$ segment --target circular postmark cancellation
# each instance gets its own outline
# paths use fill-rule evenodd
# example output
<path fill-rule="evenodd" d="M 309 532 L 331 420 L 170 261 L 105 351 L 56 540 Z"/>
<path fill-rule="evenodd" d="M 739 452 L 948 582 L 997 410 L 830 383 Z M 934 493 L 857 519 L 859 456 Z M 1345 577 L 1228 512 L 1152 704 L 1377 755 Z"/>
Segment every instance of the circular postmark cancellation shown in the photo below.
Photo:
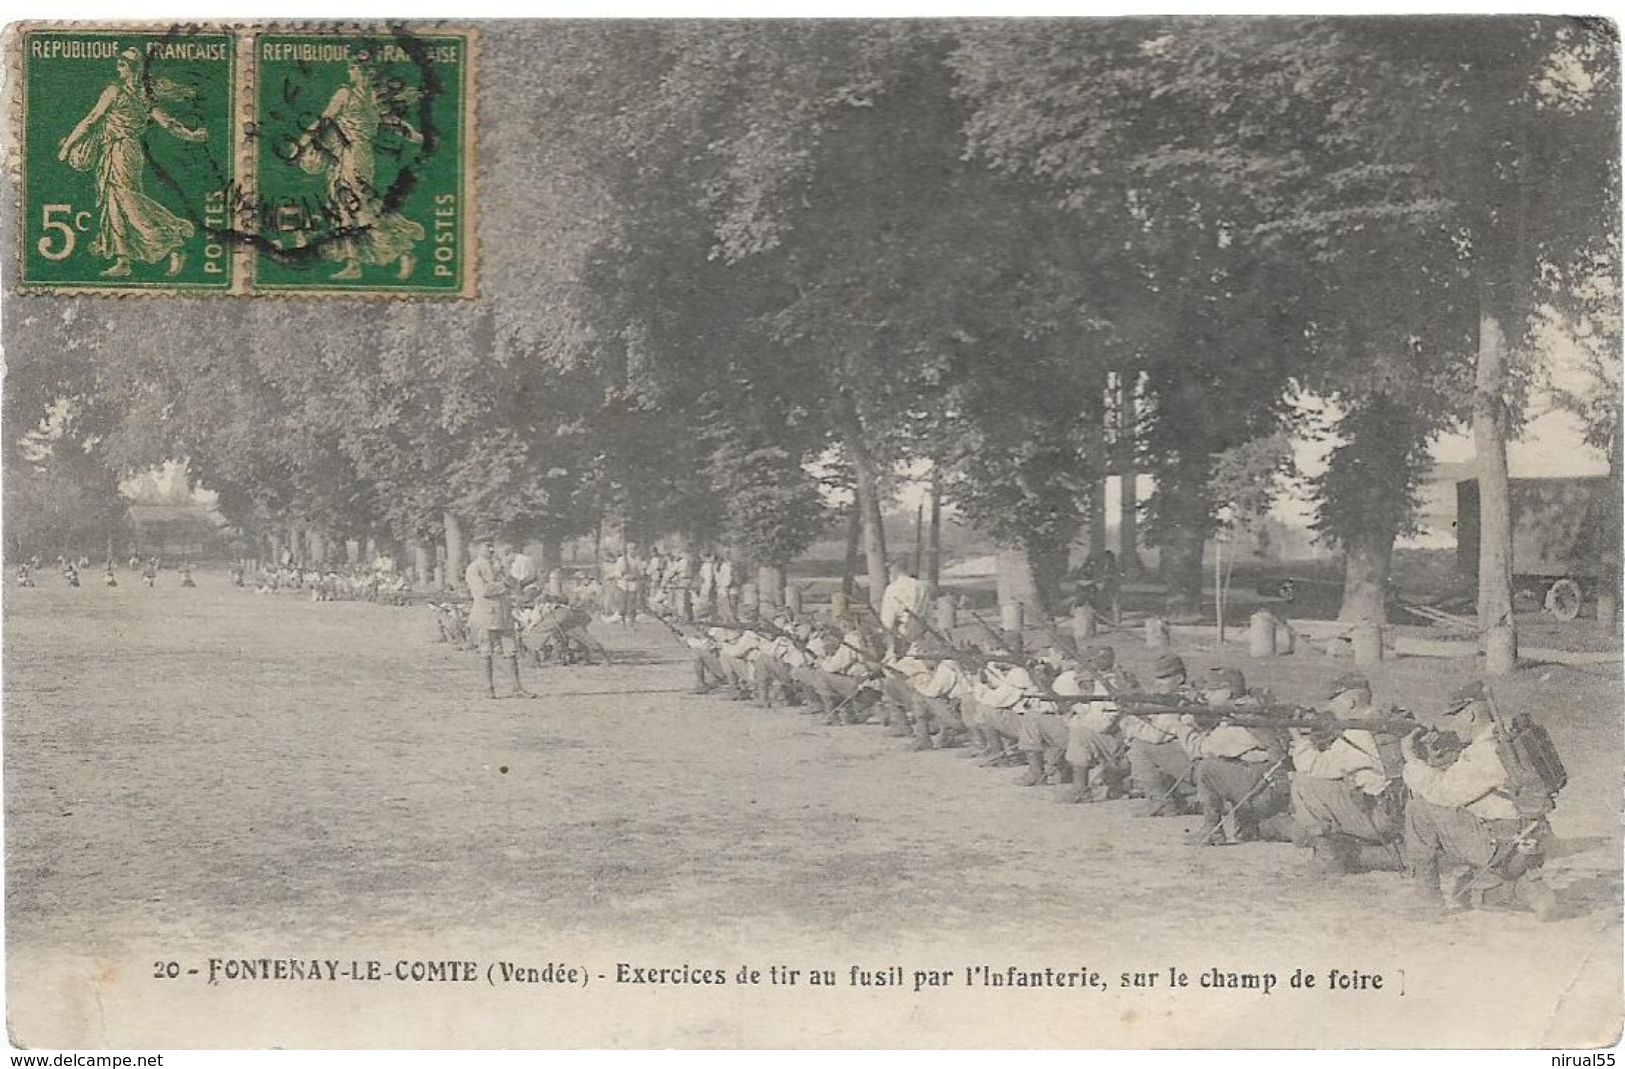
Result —
<path fill-rule="evenodd" d="M 463 296 L 474 292 L 470 188 L 472 91 L 470 33 L 396 25 L 380 30 L 172 27 L 165 29 L 24 30 L 22 37 L 27 120 L 25 288 Z M 109 65 L 109 77 L 98 80 L 84 68 L 99 61 Z"/>
<path fill-rule="evenodd" d="M 394 30 L 374 34 L 266 33 L 254 39 L 255 117 L 244 134 L 255 172 L 254 192 L 235 205 L 239 228 L 254 244 L 256 288 L 342 291 L 356 287 L 404 292 L 461 292 L 469 273 L 466 179 L 470 74 L 467 36 Z"/>

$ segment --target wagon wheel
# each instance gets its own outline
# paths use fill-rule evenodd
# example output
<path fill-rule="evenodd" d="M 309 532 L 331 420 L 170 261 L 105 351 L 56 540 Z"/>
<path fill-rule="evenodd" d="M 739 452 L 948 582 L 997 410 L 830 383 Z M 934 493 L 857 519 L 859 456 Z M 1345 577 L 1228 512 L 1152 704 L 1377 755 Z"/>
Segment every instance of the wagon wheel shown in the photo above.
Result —
<path fill-rule="evenodd" d="M 1571 621 L 1577 618 L 1581 610 L 1583 599 L 1579 586 L 1572 579 L 1565 578 L 1555 581 L 1547 592 L 1545 599 L 1545 608 L 1558 620 Z"/>

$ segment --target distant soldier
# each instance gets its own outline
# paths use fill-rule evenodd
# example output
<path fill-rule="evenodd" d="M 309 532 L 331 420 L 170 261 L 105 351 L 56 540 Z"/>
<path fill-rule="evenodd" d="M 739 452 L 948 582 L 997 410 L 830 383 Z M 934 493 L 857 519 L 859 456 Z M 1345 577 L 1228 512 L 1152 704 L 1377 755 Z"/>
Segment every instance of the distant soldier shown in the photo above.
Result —
<path fill-rule="evenodd" d="M 717 605 L 719 614 L 726 622 L 736 622 L 738 609 L 737 585 L 732 550 L 727 550 L 717 564 L 715 576 Z"/>
<path fill-rule="evenodd" d="M 618 592 L 616 602 L 617 616 L 625 627 L 629 628 L 635 625 L 646 566 L 634 542 L 627 542 L 611 569 L 611 576 Z"/>
<path fill-rule="evenodd" d="M 645 608 L 651 608 L 662 613 L 666 613 L 665 595 L 666 585 L 665 581 L 667 561 L 660 545 L 656 543 L 651 549 L 646 566 L 646 580 L 643 591 L 642 603 Z"/>
<path fill-rule="evenodd" d="M 1195 738 L 1195 779 L 1202 823 L 1191 836 L 1193 846 L 1221 845 L 1231 840 L 1222 825 L 1228 815 L 1236 842 L 1262 839 L 1291 841 L 1290 795 L 1286 740 L 1280 730 L 1243 726 L 1221 721 Z M 1203 700 L 1208 706 L 1263 707 L 1263 702 L 1248 694 L 1244 674 L 1235 668 L 1213 668 L 1203 691 Z"/>
<path fill-rule="evenodd" d="M 63 578 L 67 581 L 69 585 L 76 588 L 80 586 L 80 581 L 79 570 L 75 562 L 69 560 L 64 563 L 63 568 Z"/>
<path fill-rule="evenodd" d="M 1188 811 L 1196 788 L 1192 780 L 1187 738 L 1193 731 L 1173 709 L 1166 713 L 1124 715 L 1119 727 L 1128 744 L 1128 758 L 1134 785 L 1147 800 L 1143 815 L 1151 817 L 1180 815 Z M 1175 653 L 1162 653 L 1153 662 L 1153 692 L 1185 698 L 1194 704 L 1201 696 L 1187 683 L 1185 662 Z"/>
<path fill-rule="evenodd" d="M 709 618 L 715 615 L 717 611 L 715 601 L 716 591 L 717 565 L 714 551 L 707 550 L 703 553 L 697 576 L 697 586 L 696 603 L 692 609 L 692 615 L 699 618 Z"/>
<path fill-rule="evenodd" d="M 1062 672 L 1052 686 L 1058 694 L 1083 696 L 1087 701 L 1073 704 L 1071 717 L 1067 720 L 1066 760 L 1072 771 L 1072 782 L 1057 798 L 1064 803 L 1099 802 L 1122 796 L 1129 776 L 1126 743 L 1118 729 L 1121 710 L 1110 698 L 1115 691 L 1134 689 L 1135 681 L 1116 667 L 1115 651 L 1109 646 L 1102 645 L 1083 650 L 1083 671 Z"/>
<path fill-rule="evenodd" d="M 517 548 L 512 554 L 509 562 L 508 573 L 515 585 L 515 589 L 522 590 L 526 587 L 539 581 L 539 574 L 533 558 L 524 552 L 522 548 Z M 394 570 L 392 561 L 390 570 Z"/>
<path fill-rule="evenodd" d="M 894 567 L 894 576 L 883 591 L 879 613 L 881 625 L 887 631 L 906 631 L 912 620 L 922 614 L 925 591 L 923 585 L 915 575 L 912 564 L 905 563 Z"/>
<path fill-rule="evenodd" d="M 925 669 L 909 679 L 913 694 L 911 719 L 915 738 L 913 748 L 920 751 L 962 746 L 967 729 L 959 708 L 959 699 L 969 690 L 970 682 L 956 660 L 955 650 L 939 641 L 928 641 L 915 651 L 917 659 Z"/>
<path fill-rule="evenodd" d="M 967 717 L 967 723 L 980 730 L 984 756 L 996 757 L 1019 746 L 1022 718 L 1031 713 L 1054 713 L 1057 707 L 1053 703 L 1034 698 L 1037 686 L 1028 668 L 1017 661 L 1019 655 L 1008 648 L 996 648 L 991 651 L 970 691 L 970 699 L 975 712 L 974 719 Z M 1030 767 L 1020 778 L 1025 779 L 1032 771 Z"/>
<path fill-rule="evenodd" d="M 750 700 L 756 692 L 757 677 L 754 663 L 765 640 L 754 631 L 741 629 L 733 632 L 720 645 L 719 658 L 733 690 L 729 696 L 735 700 Z"/>
<path fill-rule="evenodd" d="M 155 581 L 158 569 L 158 561 L 155 556 L 148 558 L 143 567 L 142 576 L 144 582 L 147 587 L 151 588 L 155 586 Z"/>
<path fill-rule="evenodd" d="M 116 588 L 118 584 L 113 563 L 110 559 L 106 564 L 103 577 L 105 586 L 109 588 Z"/>
<path fill-rule="evenodd" d="M 665 579 L 667 587 L 671 591 L 672 603 L 675 614 L 685 621 L 692 622 L 695 618 L 695 609 L 691 595 L 693 565 L 689 551 L 686 545 L 673 557 L 667 566 Z"/>
<path fill-rule="evenodd" d="M 133 554 L 129 560 L 129 570 L 133 573 L 137 572 L 141 564 L 141 558 L 137 555 Z"/>
<path fill-rule="evenodd" d="M 804 680 L 811 685 L 815 700 L 826 715 L 826 723 L 859 723 L 866 713 L 866 706 L 878 693 L 870 684 L 870 669 L 858 651 L 863 648 L 864 640 L 858 629 L 850 628 L 843 633 L 833 630 L 828 654 Z"/>
<path fill-rule="evenodd" d="M 1419 731 L 1402 740 L 1404 782 L 1412 793 L 1406 807 L 1404 852 L 1419 893 L 1429 902 L 1441 900 L 1441 866 L 1456 866 L 1462 871 L 1443 892 L 1445 904 L 1458 907 L 1528 908 L 1542 920 L 1553 919 L 1559 907 L 1555 893 L 1539 876 L 1552 834 L 1543 811 L 1550 802 L 1543 785 L 1535 784 L 1535 805 L 1520 812 L 1519 794 L 1502 759 L 1502 744 L 1484 684 L 1475 682 L 1454 691 L 1445 712 L 1454 731 Z"/>
<path fill-rule="evenodd" d="M 31 588 L 35 586 L 32 576 L 32 570 L 29 562 L 25 561 L 18 565 L 16 576 L 18 586 Z"/>
<path fill-rule="evenodd" d="M 1290 788 L 1295 840 L 1313 850 L 1313 867 L 1319 872 L 1338 874 L 1375 869 L 1398 869 L 1403 867 L 1395 842 L 1402 828 L 1397 815 L 1397 769 L 1390 772 L 1376 737 L 1369 731 L 1339 728 L 1338 719 L 1373 718 L 1370 684 L 1364 675 L 1354 672 L 1337 678 L 1326 691 L 1327 706 L 1309 728 L 1296 730 L 1291 752 L 1294 770 Z"/>
<path fill-rule="evenodd" d="M 582 605 L 573 605 L 557 598 L 546 597 L 532 610 L 528 632 L 534 635 L 539 659 L 543 648 L 553 651 L 560 663 L 571 663 L 578 656 L 586 659 L 589 664 L 596 659 L 607 667 L 611 662 L 610 653 L 589 631 L 593 613 Z"/>
<path fill-rule="evenodd" d="M 513 622 L 510 581 L 495 557 L 495 540 L 489 536 L 481 536 L 475 543 L 475 556 L 466 569 L 465 582 L 473 598 L 467 628 L 478 640 L 488 697 L 498 698 L 494 685 L 493 658 L 500 652 L 509 660 L 512 688 L 507 697 L 533 697 L 521 684 L 517 645 Z"/>
<path fill-rule="evenodd" d="M 197 585 L 193 577 L 191 566 L 189 562 L 185 562 L 182 566 L 182 576 L 181 587 L 186 588 L 195 588 Z"/>

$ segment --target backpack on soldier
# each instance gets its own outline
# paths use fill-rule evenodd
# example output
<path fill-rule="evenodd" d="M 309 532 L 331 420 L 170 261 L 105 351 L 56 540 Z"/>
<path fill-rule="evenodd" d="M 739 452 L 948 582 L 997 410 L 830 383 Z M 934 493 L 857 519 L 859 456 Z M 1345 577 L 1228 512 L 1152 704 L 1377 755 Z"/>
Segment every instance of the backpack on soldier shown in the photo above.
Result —
<path fill-rule="evenodd" d="M 1493 714 L 1496 725 L 1497 752 L 1508 778 L 1507 790 L 1520 817 L 1536 819 L 1554 809 L 1556 795 L 1567 783 L 1567 773 L 1546 729 L 1522 712 L 1507 719 L 1496 709 Z"/>

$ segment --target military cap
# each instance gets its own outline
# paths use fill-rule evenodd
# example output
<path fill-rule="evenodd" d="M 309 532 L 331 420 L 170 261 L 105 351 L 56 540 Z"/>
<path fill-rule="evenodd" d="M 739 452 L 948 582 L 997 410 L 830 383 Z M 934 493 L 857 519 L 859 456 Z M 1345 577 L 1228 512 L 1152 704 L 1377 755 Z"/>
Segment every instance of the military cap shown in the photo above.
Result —
<path fill-rule="evenodd" d="M 1244 675 L 1241 670 L 1231 667 L 1212 667 L 1209 672 L 1209 686 L 1215 689 L 1222 686 L 1229 690 L 1232 696 L 1239 697 L 1246 694 L 1246 684 Z"/>
<path fill-rule="evenodd" d="M 1115 664 L 1115 652 L 1113 647 L 1101 645 L 1092 647 L 1085 651 L 1086 661 L 1089 668 L 1099 671 L 1105 671 L 1113 668 Z"/>
<path fill-rule="evenodd" d="M 1166 652 L 1159 655 L 1153 662 L 1152 671 L 1154 677 L 1159 679 L 1177 676 L 1183 676 L 1186 672 L 1186 667 L 1181 657 L 1171 652 Z"/>
<path fill-rule="evenodd" d="M 1370 682 L 1364 674 L 1356 672 L 1343 674 L 1335 679 L 1328 686 L 1324 695 L 1327 700 L 1333 699 L 1348 691 L 1359 690 L 1369 694 L 1371 690 Z"/>
<path fill-rule="evenodd" d="M 1486 700 L 1489 695 L 1483 681 L 1472 681 L 1453 690 L 1448 699 L 1446 708 L 1447 714 L 1456 714 L 1473 702 Z"/>

